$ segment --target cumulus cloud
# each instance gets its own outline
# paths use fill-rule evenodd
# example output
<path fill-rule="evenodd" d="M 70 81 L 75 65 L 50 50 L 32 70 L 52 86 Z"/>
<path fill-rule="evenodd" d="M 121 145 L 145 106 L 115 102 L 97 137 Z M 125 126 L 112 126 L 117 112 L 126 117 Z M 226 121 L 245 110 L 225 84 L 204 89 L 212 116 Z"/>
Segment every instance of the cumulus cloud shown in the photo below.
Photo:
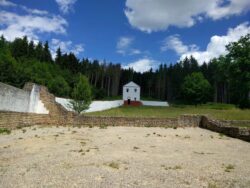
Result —
<path fill-rule="evenodd" d="M 69 13 L 72 9 L 73 11 L 73 6 L 76 2 L 78 0 L 56 0 L 57 5 L 58 4 L 60 11 L 64 13 L 65 14 Z"/>
<path fill-rule="evenodd" d="M 182 55 L 183 54 L 191 51 L 195 51 L 198 50 L 198 46 L 194 45 L 196 44 L 188 45 L 184 45 L 182 41 L 181 40 L 179 35 L 173 35 L 171 36 L 170 36 L 164 39 L 163 43 L 162 41 L 161 51 L 174 50 L 178 55 Z"/>
<path fill-rule="evenodd" d="M 240 37 L 244 36 L 249 33 L 250 33 L 250 26 L 248 22 L 246 22 L 241 24 L 234 28 L 229 28 L 227 34 L 222 36 L 215 35 L 210 38 L 210 42 L 208 44 L 206 48 L 206 50 L 202 51 L 197 48 L 196 45 L 187 45 L 183 44 L 183 43 L 178 36 L 171 36 L 170 38 L 170 42 L 172 38 L 173 40 L 178 42 L 172 42 L 167 43 L 167 47 L 163 46 L 164 49 L 169 49 L 174 50 L 179 56 L 180 54 L 180 60 L 184 59 L 186 57 L 190 57 L 191 55 L 198 60 L 199 63 L 208 62 L 212 59 L 215 58 L 219 57 L 221 55 L 225 55 L 227 54 L 226 47 L 224 47 L 230 43 L 230 42 L 234 42 L 239 41 Z"/>
<path fill-rule="evenodd" d="M 137 55 L 143 53 L 138 49 L 132 48 L 133 42 L 134 42 L 134 38 L 132 37 L 128 37 L 122 36 L 124 37 L 120 37 L 117 43 L 116 48 L 116 52 L 123 55 Z"/>
<path fill-rule="evenodd" d="M 13 40 L 17 37 L 22 37 L 26 35 L 27 36 L 31 39 L 38 39 L 38 33 L 52 33 L 63 34 L 67 33 L 65 28 L 68 24 L 66 20 L 62 17 L 53 15 L 53 16 L 48 15 L 46 16 L 33 15 L 29 14 L 25 15 L 18 15 L 20 14 L 4 11 L 0 11 L 0 35 L 4 35 L 8 40 Z"/>
<path fill-rule="evenodd" d="M 143 73 L 144 72 L 148 71 L 152 68 L 154 70 L 158 67 L 159 63 L 158 61 L 152 59 L 146 58 L 142 58 L 144 59 L 140 59 L 136 61 L 130 63 L 121 67 L 125 68 L 123 69 L 127 69 L 132 68 L 134 71 Z"/>
<path fill-rule="evenodd" d="M 23 6 L 22 5 L 19 7 L 25 11 L 30 14 L 45 15 L 50 14 L 48 12 L 44 10 L 33 9 L 27 8 L 29 7 Z"/>
<path fill-rule="evenodd" d="M 82 52 L 84 52 L 84 45 L 82 44 L 77 44 L 75 45 L 71 42 L 73 41 L 62 41 L 58 39 L 54 39 L 56 38 L 52 39 L 51 44 L 51 49 L 53 58 L 55 58 L 56 54 L 56 50 L 60 47 L 61 51 L 64 53 L 72 52 L 76 55 L 78 55 Z"/>
<path fill-rule="evenodd" d="M 131 45 L 132 44 L 134 39 L 131 37 L 120 37 L 117 43 L 116 50 L 117 48 L 117 53 L 119 53 L 123 55 L 125 55 L 129 49 Z"/>
<path fill-rule="evenodd" d="M 185 27 L 190 27 L 206 18 L 210 18 L 214 20 L 220 19 L 229 16 L 242 14 L 250 9 L 250 0 L 212 0 L 206 1 L 194 0 L 190 0 L 186 1 L 180 0 L 126 0 L 126 5 L 125 14 L 129 22 L 132 26 L 141 30 L 149 33 L 154 31 L 165 30 L 170 26 Z"/>
<path fill-rule="evenodd" d="M 4 6 L 9 7 L 7 6 L 12 7 L 16 6 L 16 4 L 6 0 L 0 0 L 0 6 Z"/>

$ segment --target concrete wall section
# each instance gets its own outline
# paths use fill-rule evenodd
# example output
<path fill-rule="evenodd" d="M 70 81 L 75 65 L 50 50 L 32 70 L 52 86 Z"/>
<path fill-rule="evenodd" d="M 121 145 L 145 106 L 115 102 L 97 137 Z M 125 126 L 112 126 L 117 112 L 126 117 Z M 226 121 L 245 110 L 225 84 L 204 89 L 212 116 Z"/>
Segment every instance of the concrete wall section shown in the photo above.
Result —
<path fill-rule="evenodd" d="M 0 110 L 7 111 L 24 112 L 28 112 L 29 110 L 30 91 L 26 91 L 25 90 L 19 89 L 12 86 L 1 83 L 0 84 Z"/>
<path fill-rule="evenodd" d="M 141 101 L 144 106 L 157 106 L 168 107 L 169 106 L 168 102 L 158 101 L 142 101 L 144 100 Z"/>
<path fill-rule="evenodd" d="M 40 86 L 33 84 L 30 87 L 30 89 L 21 89 L 2 83 L 0 83 L 0 110 L 3 111 L 21 112 L 25 112 L 43 114 L 48 114 L 49 112 L 44 106 L 43 102 L 40 99 Z"/>
<path fill-rule="evenodd" d="M 123 101 L 121 100 L 116 100 L 112 101 L 94 101 L 90 104 L 89 109 L 84 112 L 90 112 L 101 111 L 109 109 L 118 107 L 122 105 L 123 105 Z M 69 111 L 74 111 L 68 106 L 70 106 L 69 103 L 70 99 L 68 99 L 56 97 L 55 99 L 57 103 L 61 104 L 63 107 Z"/>

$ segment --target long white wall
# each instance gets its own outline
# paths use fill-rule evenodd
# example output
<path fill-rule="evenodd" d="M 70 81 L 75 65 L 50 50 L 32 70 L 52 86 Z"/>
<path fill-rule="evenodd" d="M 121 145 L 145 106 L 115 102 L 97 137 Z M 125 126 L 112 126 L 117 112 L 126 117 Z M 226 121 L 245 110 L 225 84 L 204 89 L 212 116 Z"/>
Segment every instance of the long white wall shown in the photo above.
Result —
<path fill-rule="evenodd" d="M 113 101 L 93 101 L 90 106 L 88 110 L 84 111 L 87 112 L 91 112 L 107 110 L 109 109 L 118 107 L 123 105 L 123 101 L 121 100 L 115 100 Z M 161 106 L 165 107 L 169 106 L 167 102 L 155 101 L 141 101 L 143 105 L 148 106 Z M 69 111 L 72 111 L 69 104 L 70 99 L 60 98 L 56 97 L 56 102 L 60 104 Z"/>
<path fill-rule="evenodd" d="M 123 105 L 123 101 L 121 100 L 117 100 L 113 101 L 94 101 L 90 104 L 89 109 L 84 112 L 90 112 L 101 111 L 109 109 L 118 107 L 122 105 Z M 69 103 L 70 99 L 60 98 L 56 97 L 56 102 L 60 104 L 69 111 L 73 111 L 72 110 L 70 107 Z"/>
<path fill-rule="evenodd" d="M 43 114 L 48 114 L 49 112 L 44 106 L 44 105 L 40 99 L 39 86 L 35 85 L 33 86 L 32 91 L 28 91 L 17 88 L 6 84 L 0 83 L 0 110 L 3 111 L 24 112 L 34 113 Z"/>

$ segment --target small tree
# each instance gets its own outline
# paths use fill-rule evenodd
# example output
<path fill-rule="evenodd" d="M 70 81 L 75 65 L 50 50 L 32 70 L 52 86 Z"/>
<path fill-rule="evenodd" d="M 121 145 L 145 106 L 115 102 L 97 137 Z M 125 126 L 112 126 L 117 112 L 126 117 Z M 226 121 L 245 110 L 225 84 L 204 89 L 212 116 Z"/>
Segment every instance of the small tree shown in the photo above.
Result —
<path fill-rule="evenodd" d="M 78 82 L 73 89 L 72 96 L 72 100 L 70 100 L 70 107 L 75 111 L 80 114 L 83 111 L 89 108 L 89 106 L 91 102 L 91 88 L 89 84 L 88 80 L 86 76 L 81 75 L 79 76 L 79 80 Z"/>
<path fill-rule="evenodd" d="M 211 90 L 211 86 L 209 82 L 205 79 L 202 73 L 198 72 L 194 73 L 191 73 L 193 74 L 186 76 L 183 83 L 181 88 L 183 97 L 189 102 L 195 104 L 195 105 L 207 102 L 210 96 Z"/>

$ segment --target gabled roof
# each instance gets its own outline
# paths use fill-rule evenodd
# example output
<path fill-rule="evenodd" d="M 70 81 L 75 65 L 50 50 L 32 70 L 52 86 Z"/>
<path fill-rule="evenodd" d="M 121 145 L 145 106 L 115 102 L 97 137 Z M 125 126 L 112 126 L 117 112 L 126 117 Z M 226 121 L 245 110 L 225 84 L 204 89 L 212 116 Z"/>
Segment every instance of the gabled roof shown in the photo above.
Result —
<path fill-rule="evenodd" d="M 141 87 L 132 81 L 123 86 L 124 87 Z"/>

